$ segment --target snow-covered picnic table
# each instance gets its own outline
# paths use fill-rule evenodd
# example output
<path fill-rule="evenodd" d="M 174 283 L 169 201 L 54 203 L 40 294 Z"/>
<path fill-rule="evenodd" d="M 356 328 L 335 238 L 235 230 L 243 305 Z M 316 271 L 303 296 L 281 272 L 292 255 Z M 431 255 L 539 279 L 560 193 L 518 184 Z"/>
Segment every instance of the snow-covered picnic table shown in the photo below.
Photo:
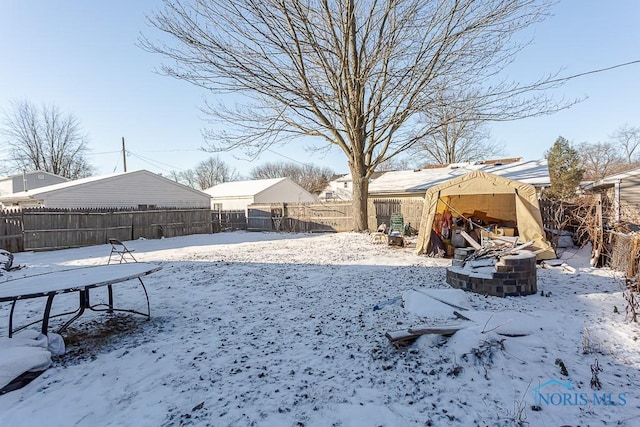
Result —
<path fill-rule="evenodd" d="M 161 269 L 159 265 L 148 263 L 125 263 L 117 264 L 82 267 L 29 276 L 0 283 L 0 302 L 12 302 L 9 317 L 9 338 L 14 333 L 36 323 L 42 323 L 41 332 L 46 335 L 50 318 L 67 315 L 74 314 L 57 332 L 62 332 L 88 309 L 95 311 L 122 311 L 134 313 L 150 317 L 149 297 L 141 277 L 148 275 Z M 147 306 L 147 312 L 145 313 L 130 309 L 114 308 L 112 285 L 125 282 L 137 279 L 144 290 Z M 13 317 L 17 301 L 21 300 L 42 297 L 48 297 L 42 319 L 17 328 L 13 329 Z M 51 315 L 51 308 L 55 295 L 71 292 L 79 292 L 79 306 L 76 311 Z M 101 304 L 91 305 L 89 293 L 92 288 L 108 286 L 108 304 Z"/>

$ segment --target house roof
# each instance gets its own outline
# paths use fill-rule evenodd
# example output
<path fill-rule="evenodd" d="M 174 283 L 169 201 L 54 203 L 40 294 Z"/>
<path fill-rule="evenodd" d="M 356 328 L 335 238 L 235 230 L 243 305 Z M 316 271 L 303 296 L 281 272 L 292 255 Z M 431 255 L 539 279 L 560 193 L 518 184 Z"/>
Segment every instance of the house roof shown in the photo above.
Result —
<path fill-rule="evenodd" d="M 37 188 L 31 190 L 18 192 L 0 197 L 0 201 L 14 201 L 34 199 L 45 197 L 49 194 L 69 189 L 75 187 L 99 181 L 111 181 L 125 176 L 137 174 L 143 174 L 150 175 L 156 178 L 167 181 L 169 183 L 187 190 L 200 194 L 202 194 L 202 192 L 146 170 L 138 170 L 136 171 L 124 172 L 98 176 L 94 176 L 65 182 Z"/>
<path fill-rule="evenodd" d="M 289 178 L 283 178 L 263 179 L 257 180 L 235 181 L 222 183 L 204 190 L 203 191 L 213 197 L 221 198 L 226 197 L 247 197 L 254 196 L 271 187 L 283 181 L 288 180 L 295 184 L 296 183 Z"/>
<path fill-rule="evenodd" d="M 640 175 L 640 168 L 636 168 L 631 170 L 607 176 L 599 180 L 594 181 L 582 186 L 583 188 L 588 189 L 611 186 L 621 180 L 627 179 L 628 178 L 635 177 Z"/>
<path fill-rule="evenodd" d="M 369 186 L 369 194 L 398 193 L 423 193 L 428 189 L 443 182 L 476 170 L 482 171 L 532 185 L 536 187 L 550 186 L 550 179 L 546 160 L 538 160 L 536 161 L 523 161 L 504 164 L 491 164 L 463 163 L 451 164 L 444 167 L 403 171 L 387 172 L 372 182 Z"/>

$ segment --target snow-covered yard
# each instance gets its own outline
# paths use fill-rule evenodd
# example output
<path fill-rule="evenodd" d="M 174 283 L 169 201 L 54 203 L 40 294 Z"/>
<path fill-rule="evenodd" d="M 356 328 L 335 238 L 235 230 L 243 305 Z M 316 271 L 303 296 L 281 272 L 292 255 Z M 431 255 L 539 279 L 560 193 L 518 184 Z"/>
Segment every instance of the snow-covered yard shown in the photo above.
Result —
<path fill-rule="evenodd" d="M 94 426 L 98 425 L 157 426 L 182 425 L 243 426 L 476 426 L 517 425 L 521 421 L 533 426 L 640 425 L 640 365 L 638 325 L 626 322 L 621 282 L 610 270 L 589 268 L 582 250 L 563 254 L 577 272 L 538 268 L 538 296 L 502 298 L 450 291 L 439 293 L 474 311 L 482 320 L 475 323 L 454 318 L 453 309 L 424 295 L 430 289 L 447 289 L 444 270 L 452 261 L 416 256 L 412 249 L 373 244 L 367 234 L 346 233 L 321 235 L 236 232 L 128 242 L 138 260 L 162 265 L 163 269 L 145 278 L 151 304 L 151 322 L 137 316 L 90 313 L 82 317 L 66 332 L 67 354 L 54 359 L 54 365 L 26 387 L 0 396 L 0 425 Z M 0 281 L 74 266 L 106 264 L 109 245 L 49 252 L 17 254 L 14 262 L 28 267 L 0 277 Z M 385 332 L 423 324 L 457 323 L 466 327 L 449 338 L 427 334 L 408 347 L 397 349 L 385 338 Z M 15 309 L 18 323 L 41 315 L 44 299 L 23 301 Z M 144 298 L 138 286 L 116 286 L 116 300 L 144 306 Z M 74 309 L 77 294 L 56 296 L 54 311 Z M 0 304 L 0 334 L 6 336 L 10 304 Z M 591 388 L 596 359 L 601 369 L 597 374 L 601 389 Z M 106 292 L 98 290 L 92 294 L 94 304 Z M 563 365 L 569 376 L 560 374 Z"/>

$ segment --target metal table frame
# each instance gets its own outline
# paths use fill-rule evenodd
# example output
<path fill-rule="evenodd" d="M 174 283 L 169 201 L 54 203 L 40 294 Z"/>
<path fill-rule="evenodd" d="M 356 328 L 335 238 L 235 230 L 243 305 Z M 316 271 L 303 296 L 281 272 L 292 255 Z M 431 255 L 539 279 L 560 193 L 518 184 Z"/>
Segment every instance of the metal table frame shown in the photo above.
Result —
<path fill-rule="evenodd" d="M 15 333 L 37 323 L 42 323 L 41 332 L 45 335 L 48 331 L 49 319 L 74 314 L 56 332 L 60 333 L 64 331 L 87 310 L 98 311 L 104 311 L 111 313 L 115 311 L 132 313 L 144 316 L 150 320 L 150 306 L 148 293 L 144 284 L 142 277 L 161 269 L 161 266 L 145 263 L 131 263 L 127 264 L 118 264 L 84 267 L 74 269 L 64 270 L 16 279 L 0 283 L 0 302 L 12 301 L 9 318 L 9 338 Z M 2 291 L 3 285 L 19 285 L 21 281 L 31 280 L 35 278 L 43 280 L 54 280 L 57 275 L 64 274 L 68 275 L 77 272 L 86 274 L 99 269 L 103 270 L 108 267 L 111 273 L 121 270 L 133 270 L 102 281 L 95 280 L 90 283 L 82 283 L 81 277 L 75 285 L 56 287 L 46 291 L 9 295 L 3 295 Z M 146 313 L 137 310 L 114 307 L 113 284 L 129 281 L 137 279 L 144 292 L 145 296 L 147 309 Z M 19 300 L 47 297 L 43 318 L 13 329 L 13 317 L 16 305 Z M 77 310 L 51 315 L 53 301 L 56 295 L 78 291 L 79 295 L 79 305 Z M 108 296 L 108 303 L 90 304 L 90 290 L 95 288 L 107 286 Z M 136 266 L 134 267 L 123 267 L 121 266 Z"/>

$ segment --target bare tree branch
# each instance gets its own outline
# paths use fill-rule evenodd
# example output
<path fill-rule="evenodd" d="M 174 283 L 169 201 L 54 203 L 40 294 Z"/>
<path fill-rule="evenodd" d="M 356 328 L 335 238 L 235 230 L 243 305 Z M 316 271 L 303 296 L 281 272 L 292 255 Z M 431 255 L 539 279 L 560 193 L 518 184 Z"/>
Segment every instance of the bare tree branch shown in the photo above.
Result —
<path fill-rule="evenodd" d="M 640 127 L 634 127 L 624 124 L 618 130 L 613 133 L 612 138 L 614 142 L 621 146 L 624 151 L 626 161 L 631 166 L 636 160 L 637 156 L 636 151 L 640 145 Z"/>
<path fill-rule="evenodd" d="M 202 161 L 196 165 L 195 169 L 190 169 L 183 171 L 170 171 L 170 178 L 182 184 L 198 189 L 203 190 L 221 183 L 240 180 L 240 176 L 236 169 L 226 163 L 217 156 L 214 156 Z"/>
<path fill-rule="evenodd" d="M 298 165 L 294 163 L 284 162 L 267 162 L 267 163 L 254 167 L 250 173 L 251 179 L 266 179 L 287 177 L 291 179 L 306 190 L 313 194 L 318 194 L 324 190 L 335 173 L 333 170 L 308 164 Z"/>
<path fill-rule="evenodd" d="M 578 146 L 578 151 L 580 154 L 581 164 L 584 171 L 584 179 L 595 180 L 601 179 L 609 175 L 624 171 L 629 168 L 624 158 L 616 147 L 609 143 L 583 143 Z"/>
<path fill-rule="evenodd" d="M 10 110 L 2 113 L 2 126 L 0 132 L 4 137 L 9 148 L 9 156 L 15 170 L 39 170 L 49 172 L 72 179 L 90 176 L 93 172 L 93 168 L 84 157 L 87 151 L 88 137 L 82 132 L 78 119 L 71 114 L 65 115 L 55 106 L 43 106 L 39 109 L 28 101 L 12 102 Z"/>
<path fill-rule="evenodd" d="M 233 93 L 242 97 L 238 106 L 207 104 L 203 108 L 213 124 L 225 123 L 224 131 L 210 130 L 205 134 L 212 150 L 244 149 L 252 157 L 275 145 L 309 135 L 341 148 L 347 159 L 353 179 L 355 221 L 354 230 L 367 229 L 367 207 L 368 179 L 378 165 L 407 150 L 418 141 L 411 118 L 440 106 L 437 95 L 440 88 L 458 88 L 455 92 L 473 97 L 477 114 L 473 121 L 510 120 L 555 112 L 572 104 L 552 102 L 543 91 L 560 84 L 551 75 L 526 84 L 499 79 L 501 73 L 524 45 L 514 42 L 514 35 L 545 17 L 551 2 L 546 0 L 217 0 L 164 0 L 164 7 L 148 18 L 151 25 L 169 37 L 164 42 L 141 38 L 140 45 L 151 52 L 163 55 L 169 62 L 161 68 L 165 74 L 192 83 L 214 94 Z M 424 124 L 421 135 L 430 135 L 442 126 L 439 122 Z M 446 103 L 453 108 L 466 105 L 468 99 L 452 98 Z"/>

